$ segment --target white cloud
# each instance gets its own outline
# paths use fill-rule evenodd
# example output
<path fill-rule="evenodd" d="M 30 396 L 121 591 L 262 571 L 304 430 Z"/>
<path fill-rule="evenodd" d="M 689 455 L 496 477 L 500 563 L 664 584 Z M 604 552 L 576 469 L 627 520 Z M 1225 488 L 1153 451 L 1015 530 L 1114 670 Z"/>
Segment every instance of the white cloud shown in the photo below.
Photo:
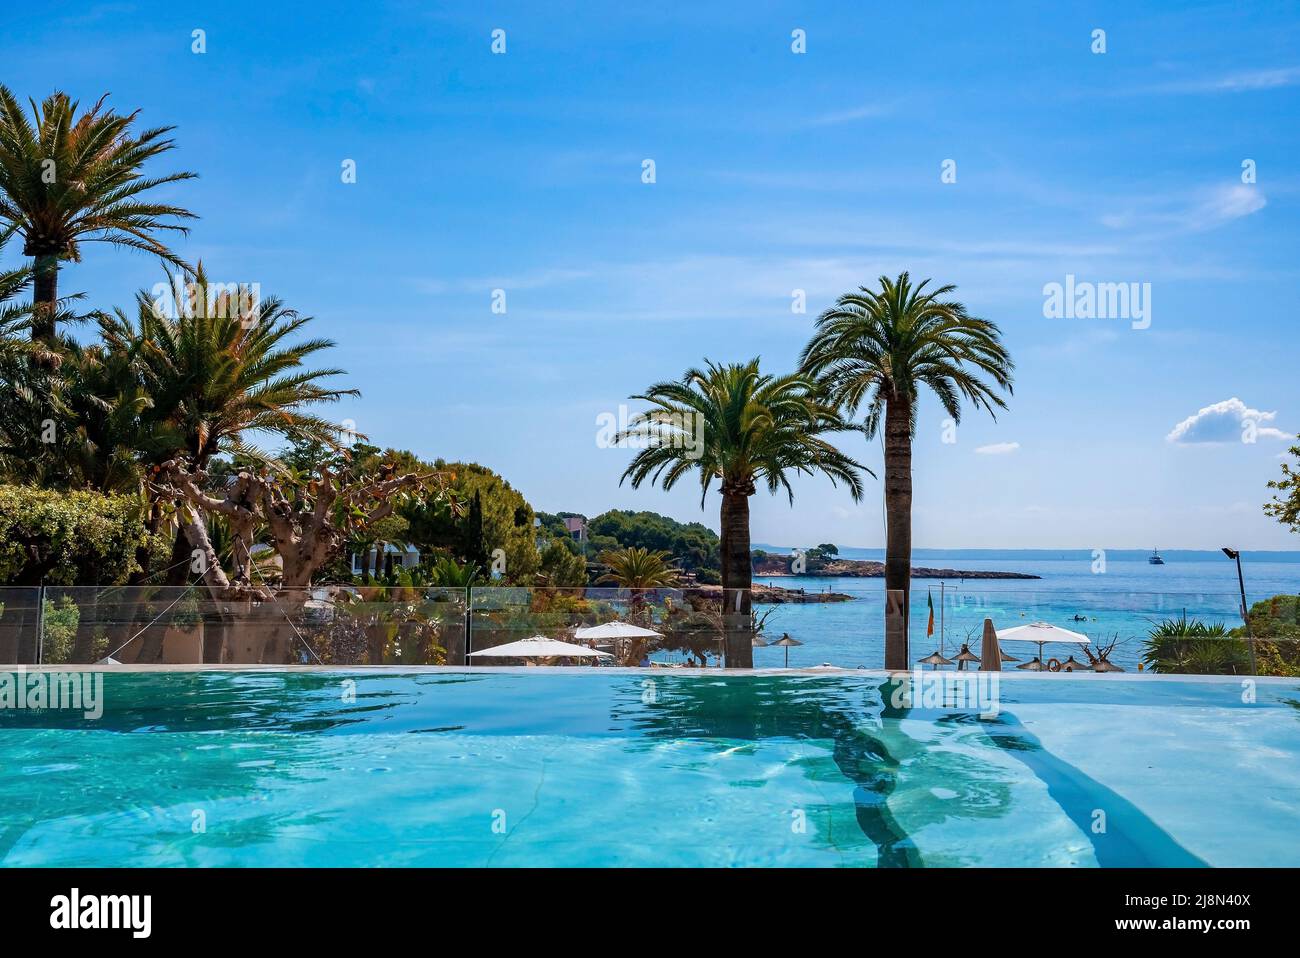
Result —
<path fill-rule="evenodd" d="M 1017 451 L 1021 445 L 1017 442 L 1002 442 L 978 447 L 974 450 L 977 454 L 992 455 L 999 455 L 1008 454 Z"/>
<path fill-rule="evenodd" d="M 858 107 L 823 114 L 811 120 L 810 125 L 818 126 L 835 125 L 884 116 L 892 112 L 892 107 L 882 104 L 869 103 Z"/>
<path fill-rule="evenodd" d="M 1242 184 L 1236 184 L 1214 191 L 1187 214 L 1189 228 L 1209 228 L 1225 222 L 1250 215 L 1262 209 L 1266 204 L 1265 196 L 1254 187 Z"/>
<path fill-rule="evenodd" d="M 1158 92 L 1178 93 L 1219 92 L 1228 92 L 1232 93 L 1288 87 L 1300 84 L 1300 67 L 1286 67 L 1239 72 L 1211 78 L 1172 83 L 1156 88 Z"/>
<path fill-rule="evenodd" d="M 411 281 L 417 290 L 428 295 L 442 295 L 452 293 L 477 293 L 486 295 L 487 291 L 498 288 L 510 291 L 539 289 L 569 283 L 588 278 L 591 274 L 589 270 L 555 268 L 534 270 L 514 275 L 503 275 L 453 279 L 415 277 Z"/>
<path fill-rule="evenodd" d="M 1103 214 L 1098 218 L 1102 225 L 1114 230 L 1155 230 L 1159 232 L 1200 232 L 1213 229 L 1233 221 L 1256 213 L 1267 205 L 1267 198 L 1257 187 L 1243 184 L 1232 184 L 1198 192 L 1190 196 L 1171 196 L 1143 201 L 1128 208 Z"/>
<path fill-rule="evenodd" d="M 1198 412 L 1178 423 L 1166 438 L 1168 442 L 1179 444 L 1200 444 L 1242 442 L 1248 423 L 1254 423 L 1254 435 L 1258 438 L 1290 439 L 1292 435 L 1275 427 L 1264 425 L 1276 420 L 1277 412 L 1266 412 L 1249 408 L 1239 399 L 1235 397 L 1201 408 Z"/>

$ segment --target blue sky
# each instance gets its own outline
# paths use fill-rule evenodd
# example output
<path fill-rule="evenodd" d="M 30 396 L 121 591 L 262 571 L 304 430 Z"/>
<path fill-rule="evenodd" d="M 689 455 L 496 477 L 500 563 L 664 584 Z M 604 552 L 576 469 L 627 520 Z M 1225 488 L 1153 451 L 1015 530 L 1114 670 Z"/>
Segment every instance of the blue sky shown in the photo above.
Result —
<path fill-rule="evenodd" d="M 915 544 L 920 547 L 1296 547 L 1296 539 L 1259 510 L 1300 418 L 1295 360 L 1300 142 L 1300 21 L 1293 4 L 1087 4 L 694 4 L 681 12 L 664 5 L 316 2 L 305 15 L 262 3 L 124 2 L 6 10 L 0 80 L 26 98 L 61 88 L 89 103 L 106 91 L 118 110 L 140 109 L 144 125 L 176 124 L 178 148 L 158 166 L 201 174 L 167 194 L 203 216 L 180 250 L 220 280 L 253 282 L 314 317 L 364 398 L 335 409 L 378 443 L 492 466 L 544 511 L 647 508 L 716 526 L 716 498 L 701 513 L 697 487 L 634 491 L 617 481 L 631 453 L 596 446 L 596 418 L 644 387 L 703 361 L 761 358 L 773 372 L 791 368 L 817 313 L 841 293 L 902 269 L 953 284 L 973 312 L 999 322 L 1018 365 L 1015 397 L 996 423 L 972 412 L 947 444 L 938 406 L 923 402 L 915 448 Z M 795 505 L 761 494 L 752 503 L 756 541 L 880 545 L 882 484 L 871 480 L 861 505 L 820 479 L 797 482 Z M 1043 287 L 1070 275 L 1087 282 L 1151 284 L 1149 329 L 1124 319 L 1045 318 Z M 61 281 L 96 305 L 120 304 L 161 278 L 158 267 L 140 255 L 92 245 Z M 879 472 L 879 446 L 849 437 L 844 447 Z M 492 30 L 506 30 L 506 54 L 492 54 Z M 808 313 L 791 312 L 794 289 L 806 290 Z M 1240 442 L 1242 418 L 1257 424 L 1255 443 Z M 206 53 L 191 52 L 193 30 L 205 30 Z M 944 160 L 956 161 L 956 183 L 940 181 Z M 506 314 L 490 309 L 496 288 L 506 290 Z M 806 53 L 791 51 L 793 30 L 806 31 Z M 342 183 L 341 164 L 356 161 L 356 183 Z M 656 183 L 642 183 L 643 160 L 655 161 Z M 1255 160 L 1256 183 L 1241 182 L 1245 159 Z M 1105 29 L 1106 52 L 1093 53 L 1093 30 Z"/>

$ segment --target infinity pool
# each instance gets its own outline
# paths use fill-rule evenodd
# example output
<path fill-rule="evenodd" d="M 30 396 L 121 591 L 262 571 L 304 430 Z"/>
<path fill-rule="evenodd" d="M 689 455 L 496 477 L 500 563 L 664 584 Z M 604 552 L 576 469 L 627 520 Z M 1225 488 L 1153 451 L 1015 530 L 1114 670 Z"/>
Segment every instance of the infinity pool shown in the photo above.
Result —
<path fill-rule="evenodd" d="M 881 674 L 676 674 L 609 669 L 450 671 L 235 671 L 111 672 L 104 677 L 102 717 L 88 718 L 76 710 L 0 708 L 0 862 L 8 866 L 672 865 L 677 866 L 1053 866 L 1300 865 L 1300 681 L 1259 679 L 1252 693 L 1237 680 L 1107 676 L 1007 676 L 999 683 L 997 715 L 965 709 L 899 707 L 894 687 Z"/>

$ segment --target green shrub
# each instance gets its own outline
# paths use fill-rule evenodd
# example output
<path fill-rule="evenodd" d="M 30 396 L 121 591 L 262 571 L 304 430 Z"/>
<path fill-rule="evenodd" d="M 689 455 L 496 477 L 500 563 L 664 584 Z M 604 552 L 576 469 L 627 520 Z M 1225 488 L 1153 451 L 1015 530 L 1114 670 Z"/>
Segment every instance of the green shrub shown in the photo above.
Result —
<path fill-rule="evenodd" d="M 1143 662 L 1152 672 L 1188 674 L 1249 674 L 1250 668 L 1248 647 L 1245 642 L 1232 637 L 1223 623 L 1208 624 L 1183 616 L 1177 619 L 1170 619 L 1157 624 L 1151 629 L 1143 651 Z"/>
<path fill-rule="evenodd" d="M 103 585 L 123 583 L 137 568 L 136 551 L 151 542 L 142 520 L 142 503 L 136 496 L 110 495 L 87 491 L 52 491 L 12 485 L 0 485 L 0 585 Z"/>
<path fill-rule="evenodd" d="M 80 620 L 80 610 L 71 596 L 65 594 L 59 597 L 58 603 L 48 599 L 44 600 L 44 608 L 42 636 L 42 661 L 52 664 L 62 664 L 70 661 Z"/>
<path fill-rule="evenodd" d="M 1255 640 L 1258 674 L 1293 677 L 1300 676 L 1300 596 L 1283 594 L 1254 604 L 1249 611 L 1250 630 Z M 1237 638 L 1245 637 L 1247 632 L 1244 626 L 1232 630 L 1230 635 Z"/>

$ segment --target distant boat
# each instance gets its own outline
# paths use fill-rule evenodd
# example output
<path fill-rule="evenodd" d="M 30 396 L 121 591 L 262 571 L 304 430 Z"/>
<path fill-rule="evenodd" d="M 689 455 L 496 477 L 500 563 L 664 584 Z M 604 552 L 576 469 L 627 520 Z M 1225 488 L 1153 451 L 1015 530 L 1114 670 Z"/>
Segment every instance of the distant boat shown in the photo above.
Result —
<path fill-rule="evenodd" d="M 1149 564 L 1154 565 L 1161 565 L 1165 564 L 1164 559 L 1159 554 L 1158 549 L 1153 549 L 1153 553 L 1148 559 Z"/>

